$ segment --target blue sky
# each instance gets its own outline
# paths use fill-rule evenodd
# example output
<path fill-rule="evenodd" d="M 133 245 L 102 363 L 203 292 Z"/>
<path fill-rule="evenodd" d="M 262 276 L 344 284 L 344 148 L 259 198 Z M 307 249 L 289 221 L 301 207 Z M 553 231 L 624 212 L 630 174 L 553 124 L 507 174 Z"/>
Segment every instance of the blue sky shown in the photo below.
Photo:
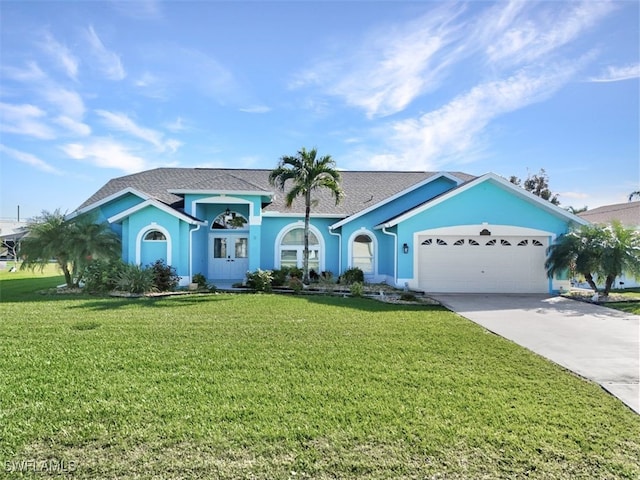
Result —
<path fill-rule="evenodd" d="M 458 170 L 478 175 L 491 171 L 504 176 L 524 177 L 544 167 L 550 177 L 551 190 L 560 194 L 561 206 L 591 207 L 626 201 L 630 192 L 640 189 L 640 74 L 639 1 L 603 2 L 590 0 L 585 2 L 204 2 L 60 2 L 0 1 L 0 99 L 1 217 L 15 217 L 18 204 L 23 218 L 57 208 L 71 212 L 111 178 L 161 166 L 274 168 L 282 155 L 293 154 L 304 146 L 332 156 L 342 170 Z"/>

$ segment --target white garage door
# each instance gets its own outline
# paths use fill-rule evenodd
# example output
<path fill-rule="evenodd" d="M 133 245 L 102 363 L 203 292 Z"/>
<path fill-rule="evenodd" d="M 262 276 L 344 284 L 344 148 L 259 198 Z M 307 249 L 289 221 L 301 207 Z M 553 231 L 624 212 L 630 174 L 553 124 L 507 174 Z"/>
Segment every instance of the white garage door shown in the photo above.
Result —
<path fill-rule="evenodd" d="M 418 281 L 420 289 L 429 292 L 494 293 L 548 293 L 548 281 L 544 265 L 548 243 L 548 237 L 523 236 L 431 236 L 418 237 Z"/>

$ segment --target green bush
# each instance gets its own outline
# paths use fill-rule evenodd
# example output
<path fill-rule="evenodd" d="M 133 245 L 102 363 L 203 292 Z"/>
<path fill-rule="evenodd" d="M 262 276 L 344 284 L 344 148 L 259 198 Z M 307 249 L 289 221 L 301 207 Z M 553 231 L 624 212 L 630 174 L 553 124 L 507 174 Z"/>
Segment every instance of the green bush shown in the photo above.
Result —
<path fill-rule="evenodd" d="M 89 293 L 107 293 L 116 289 L 118 283 L 118 279 L 125 266 L 124 262 L 120 260 L 112 260 L 96 259 L 89 262 L 82 273 L 81 277 L 84 284 L 85 291 Z"/>
<path fill-rule="evenodd" d="M 303 275 L 303 270 L 299 268 L 295 267 L 286 267 L 286 266 L 272 271 L 272 285 L 276 287 L 283 286 L 287 284 L 289 279 L 295 278 L 302 279 Z"/>
<path fill-rule="evenodd" d="M 342 274 L 340 282 L 342 284 L 351 285 L 356 282 L 364 283 L 364 274 L 362 270 L 356 266 L 352 268 L 348 269 Z"/>
<path fill-rule="evenodd" d="M 198 284 L 199 289 L 200 288 L 207 288 L 207 280 L 205 276 L 201 273 L 195 273 L 192 278 L 192 282 Z"/>
<path fill-rule="evenodd" d="M 164 260 L 160 259 L 149 265 L 149 268 L 153 271 L 154 284 L 157 290 L 162 292 L 175 290 L 179 283 L 180 278 L 177 273 L 174 267 L 167 265 Z"/>
<path fill-rule="evenodd" d="M 246 277 L 247 277 L 246 286 L 256 291 L 267 292 L 271 292 L 272 288 L 273 275 L 271 270 L 263 270 L 259 269 L 253 272 L 247 272 Z"/>
<path fill-rule="evenodd" d="M 362 297 L 362 296 L 364 292 L 364 287 L 363 283 L 359 282 L 353 282 L 350 286 L 350 292 L 352 296 L 357 297 Z"/>
<path fill-rule="evenodd" d="M 125 264 L 118 277 L 117 288 L 122 291 L 134 294 L 141 294 L 149 292 L 156 291 L 154 272 L 151 268 L 144 268 L 140 266 L 132 264 Z"/>
<path fill-rule="evenodd" d="M 400 295 L 400 300 L 407 301 L 417 301 L 417 298 L 414 293 L 405 292 Z"/>
<path fill-rule="evenodd" d="M 303 289 L 304 285 L 301 279 L 296 277 L 291 277 L 288 283 L 289 288 L 291 288 L 295 294 L 299 294 Z"/>

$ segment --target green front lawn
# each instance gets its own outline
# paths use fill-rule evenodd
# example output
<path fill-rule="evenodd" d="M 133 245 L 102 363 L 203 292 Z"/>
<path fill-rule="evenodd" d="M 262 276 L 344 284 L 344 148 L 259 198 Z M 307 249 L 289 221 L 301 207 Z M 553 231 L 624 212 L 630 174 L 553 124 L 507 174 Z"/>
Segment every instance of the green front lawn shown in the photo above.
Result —
<path fill-rule="evenodd" d="M 14 289 L 2 273 L 0 313 L 0 459 L 3 472 L 32 474 L 31 465 L 72 469 L 74 478 L 390 478 L 638 478 L 640 471 L 640 417 L 602 389 L 440 307 L 401 306 L 353 298 L 262 295 L 194 295 L 160 299 L 123 299 L 29 295 L 25 284 Z"/>

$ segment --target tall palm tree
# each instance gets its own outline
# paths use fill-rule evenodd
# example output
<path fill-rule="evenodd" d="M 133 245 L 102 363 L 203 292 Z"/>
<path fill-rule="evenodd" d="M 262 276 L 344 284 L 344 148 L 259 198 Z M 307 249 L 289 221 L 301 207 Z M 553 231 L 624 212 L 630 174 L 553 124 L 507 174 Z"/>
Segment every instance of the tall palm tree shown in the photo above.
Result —
<path fill-rule="evenodd" d="M 309 283 L 309 229 L 311 208 L 316 202 L 313 197 L 313 191 L 326 187 L 335 199 L 336 205 L 339 204 L 344 194 L 340 186 L 341 175 L 337 169 L 335 162 L 329 154 L 318 158 L 316 147 L 308 151 L 303 147 L 295 156 L 282 156 L 277 167 L 270 172 L 269 183 L 284 191 L 287 182 L 291 180 L 291 188 L 287 191 L 285 199 L 287 207 L 291 207 L 296 197 L 303 197 L 305 204 L 304 236 L 303 271 L 303 283 Z"/>
<path fill-rule="evenodd" d="M 598 291 L 594 276 L 604 281 L 603 296 L 608 295 L 616 277 L 624 272 L 628 272 L 636 276 L 640 275 L 640 233 L 623 227 L 619 222 L 613 222 L 610 226 L 585 225 L 571 231 L 565 235 L 559 237 L 554 244 L 549 247 L 547 259 L 545 265 L 550 278 L 556 273 L 568 270 L 573 274 L 582 274 L 588 283 L 594 291 Z"/>
<path fill-rule="evenodd" d="M 27 227 L 28 233 L 21 242 L 20 253 L 23 259 L 21 269 L 38 268 L 42 269 L 54 258 L 63 273 L 68 287 L 76 287 L 81 279 L 81 272 L 91 258 L 117 258 L 120 253 L 120 241 L 118 235 L 109 229 L 107 223 L 97 224 L 94 218 L 86 216 L 72 221 L 67 221 L 64 215 L 58 210 L 51 212 L 44 211 L 41 216 Z"/>

